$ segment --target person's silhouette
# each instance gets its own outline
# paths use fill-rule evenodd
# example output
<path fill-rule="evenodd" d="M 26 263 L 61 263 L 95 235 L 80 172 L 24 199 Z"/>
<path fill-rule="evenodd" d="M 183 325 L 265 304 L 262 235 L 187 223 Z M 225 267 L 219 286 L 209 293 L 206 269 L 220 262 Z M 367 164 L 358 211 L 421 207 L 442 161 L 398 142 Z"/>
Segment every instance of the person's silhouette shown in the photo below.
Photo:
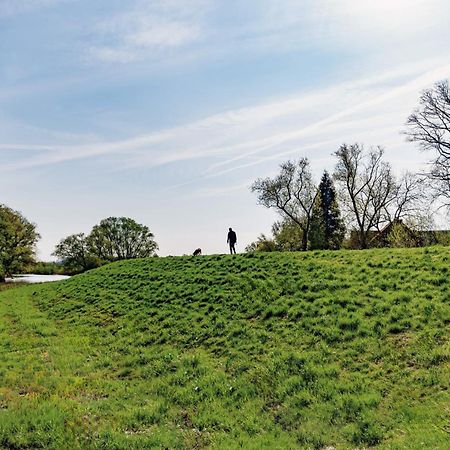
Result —
<path fill-rule="evenodd" d="M 231 227 L 230 226 L 227 238 L 227 243 L 229 244 L 230 250 L 230 254 L 236 254 L 235 244 L 237 243 L 237 236 L 235 232 L 233 231 Z"/>

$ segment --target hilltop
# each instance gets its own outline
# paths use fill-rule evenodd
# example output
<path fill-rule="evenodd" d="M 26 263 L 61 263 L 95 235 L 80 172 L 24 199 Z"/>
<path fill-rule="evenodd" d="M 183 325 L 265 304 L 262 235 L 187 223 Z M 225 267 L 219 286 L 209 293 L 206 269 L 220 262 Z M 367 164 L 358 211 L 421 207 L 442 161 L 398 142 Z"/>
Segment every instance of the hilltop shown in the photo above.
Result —
<path fill-rule="evenodd" d="M 218 256 L 151 258 L 113 263 L 62 282 L 9 289 L 0 293 L 0 448 L 280 448 L 406 448 L 447 448 L 449 436 L 450 318 L 449 248 L 437 248 L 257 254 Z"/>

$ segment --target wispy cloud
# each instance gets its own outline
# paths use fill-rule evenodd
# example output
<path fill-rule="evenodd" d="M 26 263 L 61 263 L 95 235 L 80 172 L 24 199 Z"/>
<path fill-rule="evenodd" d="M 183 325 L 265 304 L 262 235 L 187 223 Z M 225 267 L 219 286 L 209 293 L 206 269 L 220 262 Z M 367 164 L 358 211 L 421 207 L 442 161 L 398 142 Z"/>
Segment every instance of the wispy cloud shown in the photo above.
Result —
<path fill-rule="evenodd" d="M 415 55 L 419 60 L 421 52 L 439 54 L 443 45 L 442 41 L 427 45 L 434 39 L 432 29 L 445 27 L 442 17 L 450 13 L 450 4 L 446 4 L 441 0 L 398 0 L 394 1 L 350 0 L 266 0 L 224 3 L 212 0 L 158 0 L 150 2 L 134 0 L 126 3 L 126 10 L 101 19 L 89 33 L 92 38 L 86 45 L 87 58 L 92 63 L 120 64 L 129 67 L 136 63 L 139 70 L 161 70 L 161 66 L 166 67 L 196 63 L 208 65 L 212 61 L 219 62 L 236 56 L 278 53 L 296 51 L 342 51 L 346 53 L 377 52 L 382 46 L 384 59 L 391 58 L 395 60 L 415 48 Z M 411 41 L 418 43 L 412 46 Z"/>
<path fill-rule="evenodd" d="M 48 256 L 55 242 L 73 225 L 75 231 L 109 214 L 129 214 L 158 224 L 166 251 L 179 254 L 181 245 L 191 246 L 184 237 L 201 234 L 203 243 L 211 229 L 222 226 L 224 210 L 232 218 L 240 206 L 246 212 L 238 217 L 242 231 L 246 220 L 248 234 L 257 235 L 268 212 L 257 209 L 246 187 L 253 178 L 274 174 L 280 161 L 302 155 L 309 157 L 314 170 L 333 169 L 332 153 L 343 141 L 385 145 L 388 159 L 399 169 L 420 167 L 427 155 L 419 152 L 399 134 L 406 117 L 417 104 L 419 92 L 439 79 L 449 78 L 450 2 L 441 0 L 113 0 L 0 0 L 0 43 L 3 58 L 0 70 L 0 181 L 3 200 L 22 210 L 40 225 Z M 187 225 L 177 239 L 180 210 Z M 142 200 L 153 194 L 152 208 L 142 208 Z M 208 220 L 196 208 L 211 205 Z M 208 246 L 220 252 L 212 232 Z M 64 196 L 59 209 L 53 205 Z"/>
<path fill-rule="evenodd" d="M 133 8 L 101 21 L 97 24 L 95 31 L 97 43 L 89 47 L 89 54 L 95 59 L 107 62 L 127 63 L 133 61 L 138 61 L 148 57 L 153 58 L 163 56 L 168 50 L 184 48 L 189 45 L 194 43 L 203 37 L 203 23 L 202 18 L 210 3 L 204 0 L 193 0 L 189 2 L 182 0 L 169 0 L 171 1 L 137 2 Z"/>
<path fill-rule="evenodd" d="M 432 68 L 421 65 L 414 65 L 393 71 L 304 94 L 300 94 L 284 100 L 226 112 L 208 117 L 198 122 L 117 141 L 93 141 L 81 145 L 21 143 L 1 144 L 0 150 L 16 150 L 28 156 L 1 166 L 1 171 L 14 170 L 58 163 L 66 161 L 114 155 L 121 169 L 133 169 L 150 168 L 183 161 L 202 159 L 209 161 L 206 171 L 201 176 L 209 177 L 252 166 L 298 152 L 329 148 L 330 143 L 364 138 L 364 134 L 371 137 L 379 130 L 381 141 L 388 134 L 397 144 L 402 138 L 397 135 L 420 91 L 438 79 L 450 76 L 450 64 Z M 393 124 L 393 117 L 397 119 Z"/>
<path fill-rule="evenodd" d="M 45 8 L 68 2 L 74 0 L 0 0 L 0 17 L 5 17 L 12 16 L 25 13 L 41 8 Z"/>
<path fill-rule="evenodd" d="M 331 48 L 342 47 L 353 49 L 370 45 L 380 45 L 400 36 L 404 39 L 425 32 L 442 19 L 435 12 L 443 9 L 449 12 L 450 6 L 444 6 L 442 0 L 378 0 L 304 0 L 300 2 L 296 0 L 260 0 L 255 11 L 255 16 L 250 24 L 246 23 L 234 28 L 231 36 L 254 48 L 258 46 L 281 47 L 302 47 L 307 48 L 322 47 Z"/>

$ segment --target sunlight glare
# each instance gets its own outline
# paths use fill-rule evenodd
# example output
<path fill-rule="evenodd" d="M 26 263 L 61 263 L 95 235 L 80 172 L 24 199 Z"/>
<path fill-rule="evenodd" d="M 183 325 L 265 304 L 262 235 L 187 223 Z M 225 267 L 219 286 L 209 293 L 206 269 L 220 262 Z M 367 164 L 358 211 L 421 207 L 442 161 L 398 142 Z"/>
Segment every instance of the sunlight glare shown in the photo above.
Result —
<path fill-rule="evenodd" d="M 336 4 L 347 17 L 358 21 L 358 24 L 372 28 L 380 26 L 385 29 L 400 29 L 407 28 L 411 29 L 411 25 L 416 25 L 424 21 L 433 9 L 434 0 L 345 0 L 341 2 L 336 2 Z"/>

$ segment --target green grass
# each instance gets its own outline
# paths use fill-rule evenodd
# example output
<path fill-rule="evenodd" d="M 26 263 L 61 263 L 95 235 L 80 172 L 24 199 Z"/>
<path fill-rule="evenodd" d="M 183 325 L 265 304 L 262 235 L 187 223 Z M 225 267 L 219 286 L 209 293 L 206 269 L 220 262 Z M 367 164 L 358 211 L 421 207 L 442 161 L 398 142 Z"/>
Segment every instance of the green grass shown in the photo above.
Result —
<path fill-rule="evenodd" d="M 178 448 L 269 449 L 320 448 L 448 449 L 450 434 L 450 329 L 450 248 L 350 251 L 155 258 L 115 263 L 61 282 L 0 291 L 0 448 L 86 448 L 100 449 Z"/>
<path fill-rule="evenodd" d="M 0 292 L 3 291 L 19 287 L 24 285 L 26 283 L 17 282 L 13 283 L 7 282 L 9 283 L 4 282 L 0 282 Z"/>

